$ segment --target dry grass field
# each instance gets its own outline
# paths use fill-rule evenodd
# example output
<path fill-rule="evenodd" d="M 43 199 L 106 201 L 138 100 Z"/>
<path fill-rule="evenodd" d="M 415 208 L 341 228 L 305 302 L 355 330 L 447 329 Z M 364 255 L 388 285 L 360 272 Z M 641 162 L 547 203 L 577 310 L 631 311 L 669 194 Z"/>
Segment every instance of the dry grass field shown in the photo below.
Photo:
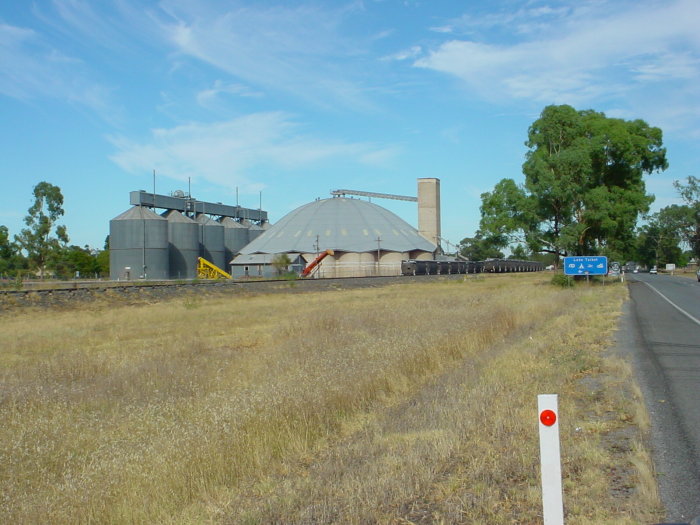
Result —
<path fill-rule="evenodd" d="M 0 316 L 1 397 L 0 402 L 0 522 L 17 524 L 144 523 L 473 523 L 482 524 L 541 523 L 536 394 L 559 393 L 565 501 L 567 523 L 651 523 L 659 518 L 660 507 L 644 438 L 649 426 L 627 364 L 606 354 L 626 290 L 623 284 L 557 289 L 542 275 L 496 275 L 459 281 L 391 285 L 383 288 L 269 295 L 189 297 L 149 304 L 124 305 L 107 300 L 67 309 L 18 309 Z"/>

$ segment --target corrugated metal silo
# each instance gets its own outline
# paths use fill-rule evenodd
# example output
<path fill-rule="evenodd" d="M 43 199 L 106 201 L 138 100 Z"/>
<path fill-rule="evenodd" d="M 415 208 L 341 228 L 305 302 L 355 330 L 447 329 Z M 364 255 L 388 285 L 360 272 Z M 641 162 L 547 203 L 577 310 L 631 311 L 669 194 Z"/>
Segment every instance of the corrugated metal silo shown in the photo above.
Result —
<path fill-rule="evenodd" d="M 409 256 L 409 252 L 396 252 L 388 251 L 386 252 L 381 252 L 379 261 L 378 270 L 379 275 L 392 276 L 401 274 L 401 262 L 404 260 L 408 260 Z"/>
<path fill-rule="evenodd" d="M 199 250 L 200 256 L 209 261 L 218 267 L 225 270 L 227 267 L 225 256 L 224 233 L 224 226 L 203 214 L 199 214 L 196 219 L 199 226 Z"/>
<path fill-rule="evenodd" d="M 248 227 L 240 223 L 229 217 L 226 217 L 221 220 L 221 223 L 224 227 L 224 235 L 225 257 L 227 268 L 233 258 L 239 253 L 241 249 L 249 243 Z"/>
<path fill-rule="evenodd" d="M 251 224 L 248 231 L 249 237 L 249 238 L 251 242 L 261 235 L 265 230 L 265 228 L 259 224 L 255 223 Z"/>
<path fill-rule="evenodd" d="M 140 206 L 134 206 L 110 221 L 110 279 L 117 280 L 145 278 L 150 279 L 168 279 L 169 275 L 168 236 L 168 221 L 147 208 Z"/>
<path fill-rule="evenodd" d="M 199 252 L 199 224 L 175 210 L 170 210 L 163 214 L 168 222 L 169 254 L 169 272 L 171 278 L 184 279 L 194 279 L 197 275 L 197 268 Z"/>

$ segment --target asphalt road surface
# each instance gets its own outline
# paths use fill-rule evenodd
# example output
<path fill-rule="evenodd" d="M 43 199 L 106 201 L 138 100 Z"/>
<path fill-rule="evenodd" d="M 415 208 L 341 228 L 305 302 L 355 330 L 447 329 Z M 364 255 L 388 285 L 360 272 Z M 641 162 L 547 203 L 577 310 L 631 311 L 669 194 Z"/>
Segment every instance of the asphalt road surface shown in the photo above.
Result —
<path fill-rule="evenodd" d="M 667 275 L 640 274 L 627 274 L 631 299 L 622 320 L 618 338 L 618 348 L 632 358 L 651 418 L 654 457 L 661 496 L 667 511 L 667 521 L 687 521 L 700 515 L 700 284 L 697 280 Z"/>

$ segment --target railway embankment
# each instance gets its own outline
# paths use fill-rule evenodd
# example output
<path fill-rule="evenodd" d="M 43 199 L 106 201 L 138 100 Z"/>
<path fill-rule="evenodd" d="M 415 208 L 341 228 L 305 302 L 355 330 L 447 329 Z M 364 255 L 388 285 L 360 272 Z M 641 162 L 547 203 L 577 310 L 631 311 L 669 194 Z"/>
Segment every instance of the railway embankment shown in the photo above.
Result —
<path fill-rule="evenodd" d="M 483 275 L 421 275 L 413 276 L 349 278 L 279 280 L 216 280 L 132 282 L 108 281 L 74 282 L 38 282 L 24 283 L 19 289 L 8 286 L 0 289 L 0 311 L 24 307 L 69 307 L 73 304 L 78 304 L 99 300 L 117 300 L 121 302 L 149 302 L 171 298 L 213 294 L 222 295 L 274 293 L 295 293 L 383 286 L 394 283 L 416 281 L 422 282 L 448 280 L 481 279 Z"/>

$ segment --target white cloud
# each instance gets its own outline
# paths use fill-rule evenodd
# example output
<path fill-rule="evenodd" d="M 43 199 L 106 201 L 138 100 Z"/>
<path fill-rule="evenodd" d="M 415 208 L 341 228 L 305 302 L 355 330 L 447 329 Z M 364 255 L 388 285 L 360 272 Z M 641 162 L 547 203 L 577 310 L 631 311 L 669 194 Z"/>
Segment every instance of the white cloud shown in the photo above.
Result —
<path fill-rule="evenodd" d="M 422 52 L 421 46 L 413 46 L 409 48 L 398 52 L 383 58 L 380 60 L 394 60 L 401 61 L 409 59 L 413 59 L 419 56 Z"/>
<path fill-rule="evenodd" d="M 392 150 L 364 143 L 351 143 L 317 139 L 303 134 L 299 126 L 287 114 L 279 112 L 253 114 L 227 121 L 206 124 L 202 123 L 192 123 L 168 129 L 155 129 L 148 141 L 138 143 L 123 137 L 111 137 L 110 140 L 117 150 L 110 158 L 124 170 L 133 173 L 143 173 L 155 169 L 159 173 L 178 180 L 201 179 L 224 186 L 256 184 L 250 178 L 255 169 L 262 167 L 278 170 L 295 169 L 331 159 L 347 162 L 384 162 Z"/>
<path fill-rule="evenodd" d="M 454 27 L 450 25 L 442 25 L 444 26 L 439 26 L 431 27 L 430 30 L 437 33 L 443 33 L 448 34 L 453 32 L 454 31 Z"/>
<path fill-rule="evenodd" d="M 171 18 L 161 21 L 161 30 L 168 41 L 180 55 L 195 58 L 235 77 L 246 84 L 270 90 L 289 93 L 321 105 L 333 106 L 339 103 L 356 108 L 372 108 L 360 80 L 363 75 L 360 69 L 353 71 L 352 61 L 363 53 L 373 38 L 359 39 L 344 38 L 339 27 L 352 9 L 323 8 L 322 4 L 289 6 L 282 4 L 270 7 L 228 5 L 223 10 L 219 4 L 173 0 L 161 3 L 162 8 Z"/>
<path fill-rule="evenodd" d="M 198 104 L 203 107 L 214 107 L 223 95 L 229 95 L 241 97 L 245 97 L 258 98 L 263 96 L 262 93 L 253 90 L 248 86 L 238 83 L 227 83 L 217 79 L 211 87 L 200 91 L 196 95 L 196 99 Z"/>
<path fill-rule="evenodd" d="M 466 34 L 474 34 L 497 28 L 505 28 L 509 31 L 516 29 L 518 33 L 530 33 L 534 28 L 545 27 L 546 23 L 567 15 L 572 10 L 567 7 L 553 8 L 549 6 L 535 7 L 525 7 L 515 10 L 510 6 L 500 11 L 492 11 L 476 13 L 466 13 L 459 17 L 455 18 L 440 26 L 431 27 L 430 30 L 439 33 Z M 488 7 L 493 9 L 492 4 Z"/>
<path fill-rule="evenodd" d="M 445 42 L 426 56 L 415 61 L 415 66 L 440 71 L 457 77 L 482 96 L 494 100 L 527 99 L 539 102 L 568 102 L 574 104 L 615 97 L 638 88 L 645 82 L 672 78 L 697 84 L 700 79 L 699 55 L 700 49 L 700 4 L 691 0 L 680 0 L 673 3 L 650 2 L 621 5 L 608 3 L 590 4 L 583 10 L 541 10 L 534 15 L 556 16 L 556 22 L 545 26 L 546 30 L 530 38 L 504 45 L 495 45 L 481 41 L 455 39 Z M 497 20 L 502 24 L 523 24 L 524 16 L 514 15 Z M 495 18 L 481 23 L 492 26 L 498 22 Z"/>
<path fill-rule="evenodd" d="M 700 69 L 700 59 L 687 52 L 683 52 L 675 54 L 667 53 L 661 54 L 637 65 L 632 65 L 630 68 L 633 73 L 636 80 L 643 82 L 666 81 L 670 79 L 692 80 L 698 78 Z"/>
<path fill-rule="evenodd" d="M 134 57 L 143 51 L 139 44 L 148 43 L 157 44 L 162 36 L 158 34 L 159 26 L 155 20 L 154 9 L 141 2 L 134 2 L 130 0 L 117 0 L 110 2 L 94 2 L 90 0 L 51 0 L 47 2 L 33 4 L 32 11 L 35 16 L 56 35 L 61 35 L 67 40 L 71 40 L 79 47 L 85 47 L 93 51 L 96 46 L 121 53 L 126 52 Z"/>
<path fill-rule="evenodd" d="M 24 101 L 40 98 L 58 99 L 88 108 L 100 115 L 105 120 L 112 121 L 118 118 L 119 112 L 112 104 L 110 98 L 110 89 L 92 80 L 84 70 L 83 63 L 79 60 L 64 54 L 48 45 L 35 31 L 0 23 L 0 94 Z"/>

